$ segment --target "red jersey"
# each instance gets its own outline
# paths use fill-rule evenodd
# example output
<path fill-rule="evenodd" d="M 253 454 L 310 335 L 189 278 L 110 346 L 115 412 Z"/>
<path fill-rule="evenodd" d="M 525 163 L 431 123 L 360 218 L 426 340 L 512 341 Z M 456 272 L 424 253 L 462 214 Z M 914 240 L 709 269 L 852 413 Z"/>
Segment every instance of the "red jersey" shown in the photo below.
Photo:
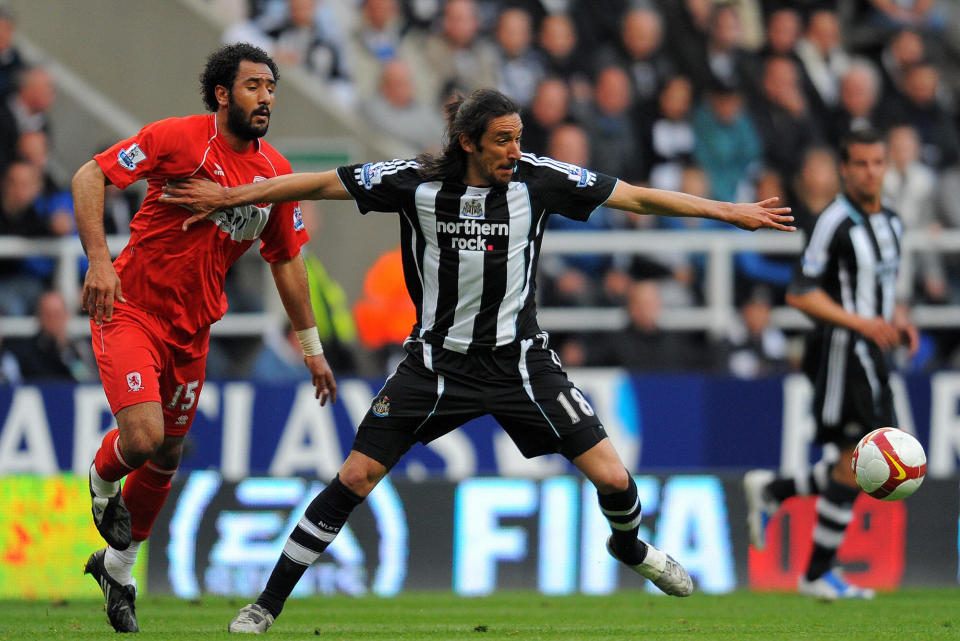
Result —
<path fill-rule="evenodd" d="M 237 154 L 218 133 L 214 114 L 165 119 L 145 126 L 137 135 L 117 143 L 94 158 L 110 182 L 122 189 L 142 178 L 149 182 L 145 200 L 130 224 L 130 241 L 113 263 L 121 280 L 123 296 L 129 303 L 169 320 L 176 328 L 193 334 L 221 318 L 228 308 L 223 283 L 228 269 L 259 237 L 261 255 L 269 262 L 285 261 L 297 255 L 308 238 L 297 203 L 248 205 L 218 212 L 207 221 L 198 222 L 183 232 L 181 225 L 191 214 L 186 209 L 158 200 L 167 179 L 194 176 L 211 180 L 225 186 L 237 186 L 292 172 L 289 162 L 263 139 L 255 140 L 248 151 Z"/>

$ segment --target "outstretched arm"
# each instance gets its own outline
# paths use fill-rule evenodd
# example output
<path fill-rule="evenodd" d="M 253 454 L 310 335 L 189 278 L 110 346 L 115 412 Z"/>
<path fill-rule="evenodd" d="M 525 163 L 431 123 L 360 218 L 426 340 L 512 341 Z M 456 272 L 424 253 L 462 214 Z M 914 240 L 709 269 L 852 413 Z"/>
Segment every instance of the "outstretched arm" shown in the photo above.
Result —
<path fill-rule="evenodd" d="M 266 180 L 229 188 L 223 187 L 211 181 L 195 178 L 168 181 L 160 198 L 163 202 L 183 206 L 195 213 L 183 223 L 183 230 L 219 209 L 256 203 L 271 202 L 284 202 L 302 200 L 347 200 L 352 198 L 340 181 L 335 170 L 316 173 L 296 173 L 279 176 Z"/>
<path fill-rule="evenodd" d="M 699 217 L 719 220 L 750 231 L 762 228 L 770 228 L 793 232 L 796 227 L 786 224 L 793 222 L 789 207 L 772 207 L 778 199 L 772 198 L 756 203 L 730 203 L 706 199 L 683 193 L 635 186 L 621 180 L 617 184 L 612 194 L 604 204 L 609 207 L 642 214 L 681 217 Z"/>
<path fill-rule="evenodd" d="M 98 326 L 112 319 L 115 300 L 125 302 L 122 295 L 120 279 L 114 267 L 107 243 L 103 222 L 104 198 L 106 178 L 97 162 L 91 159 L 77 171 L 72 180 L 72 190 L 77 230 L 84 250 L 89 260 L 89 267 L 85 276 L 81 298 L 83 307 Z"/>
<path fill-rule="evenodd" d="M 292 326 L 296 330 L 304 348 L 304 362 L 311 374 L 316 398 L 320 399 L 320 404 L 325 405 L 328 396 L 332 402 L 336 402 L 337 386 L 333 374 L 320 348 L 319 353 L 312 353 L 311 345 L 319 346 L 316 324 L 309 296 L 307 274 L 302 257 L 298 255 L 291 259 L 270 264 L 272 274 L 279 294 Z"/>

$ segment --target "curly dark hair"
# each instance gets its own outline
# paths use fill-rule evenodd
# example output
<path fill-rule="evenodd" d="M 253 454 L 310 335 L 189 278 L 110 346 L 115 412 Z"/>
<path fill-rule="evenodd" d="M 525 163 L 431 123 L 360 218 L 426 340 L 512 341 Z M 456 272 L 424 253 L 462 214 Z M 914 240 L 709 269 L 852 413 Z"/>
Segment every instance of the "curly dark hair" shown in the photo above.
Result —
<path fill-rule="evenodd" d="M 275 82 L 279 80 L 279 72 L 276 64 L 266 52 L 259 48 L 248 43 L 237 43 L 224 46 L 212 52 L 209 56 L 200 77 L 201 93 L 206 108 L 212 112 L 217 112 L 218 104 L 215 92 L 216 86 L 221 86 L 231 89 L 235 80 L 238 67 L 241 61 L 248 61 L 267 65 L 273 74 Z"/>
<path fill-rule="evenodd" d="M 445 112 L 447 123 L 444 149 L 437 155 L 423 153 L 416 158 L 420 166 L 418 173 L 424 180 L 458 180 L 462 178 L 467 166 L 467 153 L 460 144 L 460 134 L 465 134 L 475 145 L 479 143 L 491 120 L 503 116 L 521 112 L 519 105 L 503 93 L 494 89 L 477 89 L 466 97 L 459 95 L 445 106 Z"/>

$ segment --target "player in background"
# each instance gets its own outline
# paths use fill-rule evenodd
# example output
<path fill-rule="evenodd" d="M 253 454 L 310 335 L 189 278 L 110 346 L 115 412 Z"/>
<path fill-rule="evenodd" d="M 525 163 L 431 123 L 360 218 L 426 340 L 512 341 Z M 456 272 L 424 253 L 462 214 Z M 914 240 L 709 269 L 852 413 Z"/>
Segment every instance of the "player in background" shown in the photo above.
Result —
<path fill-rule="evenodd" d="M 278 68 L 264 51 L 243 43 L 220 48 L 210 55 L 200 79 L 204 103 L 211 114 L 165 119 L 145 126 L 138 134 L 114 145 L 82 166 L 72 180 L 77 226 L 89 263 L 81 297 L 90 318 L 93 346 L 106 395 L 119 427 L 107 433 L 88 472 L 93 518 L 108 547 L 92 554 L 85 567 L 104 591 L 109 621 L 118 632 L 138 632 L 135 610 L 136 587 L 131 573 L 141 542 L 146 539 L 170 489 L 171 479 L 179 464 L 183 439 L 191 425 L 203 385 L 210 328 L 228 309 L 223 284 L 227 269 L 258 239 L 262 257 L 268 261 L 282 302 L 303 346 L 304 360 L 321 403 L 336 399 L 336 384 L 322 352 L 311 307 L 301 247 L 307 240 L 297 203 L 249 205 L 223 209 L 205 224 L 182 230 L 188 211 L 158 200 L 166 178 L 194 176 L 228 187 L 266 179 L 292 171 L 287 160 L 262 139 L 268 128 Z M 103 220 L 104 193 L 107 182 L 123 189 L 141 178 L 149 181 L 146 198 L 130 225 L 130 241 L 113 262 L 105 240 Z"/>
<path fill-rule="evenodd" d="M 406 356 L 372 403 L 339 474 L 310 504 L 287 542 L 262 594 L 229 624 L 230 631 L 262 633 L 273 623 L 300 577 L 333 540 L 353 510 L 416 441 L 427 443 L 478 416 L 492 414 L 527 458 L 560 451 L 597 487 L 600 506 L 613 531 L 606 545 L 611 555 L 671 595 L 688 596 L 694 588 L 685 569 L 661 550 L 637 538 L 642 514 L 637 488 L 587 399 L 568 379 L 535 318 L 535 280 L 539 249 L 548 216 L 555 213 L 583 221 L 600 205 L 646 214 L 709 217 L 749 229 L 765 227 L 792 231 L 788 208 L 771 208 L 774 199 L 754 204 L 721 203 L 678 193 L 643 188 L 576 166 L 520 152 L 521 123 L 518 104 L 496 90 L 482 89 L 449 104 L 446 148 L 439 155 L 342 167 L 334 171 L 290 175 L 229 190 L 202 180 L 168 184 L 164 198 L 193 208 L 195 221 L 213 211 L 247 202 L 283 202 L 300 199 L 354 199 L 361 213 L 372 211 L 397 212 L 401 219 L 401 248 L 406 285 L 416 308 L 416 323 L 404 346 Z"/>
<path fill-rule="evenodd" d="M 803 367 L 814 388 L 815 443 L 827 446 L 824 457 L 808 474 L 778 478 L 769 470 L 752 470 L 745 475 L 744 486 L 747 500 L 750 541 L 758 549 L 764 549 L 766 524 L 785 499 L 797 495 L 818 495 L 812 553 L 806 572 L 799 578 L 799 592 L 822 599 L 873 598 L 874 592 L 847 582 L 840 570 L 833 567 L 837 551 L 853 515 L 853 504 L 859 492 L 850 460 L 858 440 L 875 428 L 896 425 L 889 375 L 889 352 L 905 343 L 913 354 L 918 346 L 918 332 L 909 319 L 907 306 L 895 300 L 903 230 L 899 217 L 881 203 L 882 180 L 887 167 L 886 145 L 876 132 L 860 131 L 847 135 L 841 146 L 841 174 L 846 188 L 818 217 L 787 294 L 787 302 L 812 318 L 816 327 L 807 335 Z"/>

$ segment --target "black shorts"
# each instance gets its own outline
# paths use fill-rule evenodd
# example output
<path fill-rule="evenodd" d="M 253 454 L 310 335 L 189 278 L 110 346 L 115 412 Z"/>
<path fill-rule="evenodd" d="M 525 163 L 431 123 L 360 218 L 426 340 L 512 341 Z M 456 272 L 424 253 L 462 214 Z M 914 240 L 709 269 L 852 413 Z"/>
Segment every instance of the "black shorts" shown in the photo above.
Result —
<path fill-rule="evenodd" d="M 546 333 L 506 347 L 467 355 L 432 346 L 420 341 L 408 340 L 404 347 L 407 354 L 374 400 L 359 427 L 353 448 L 390 468 L 418 441 L 425 444 L 453 430 L 471 419 L 488 414 L 495 418 L 526 458 L 558 452 L 570 460 L 588 450 L 607 436 L 593 409 L 580 390 L 570 382 L 554 352 L 548 348 Z"/>
<path fill-rule="evenodd" d="M 889 369 L 880 350 L 849 330 L 835 331 L 808 342 L 804 368 L 814 387 L 813 410 L 817 428 L 815 442 L 819 444 L 832 443 L 844 448 L 855 444 L 865 435 L 876 428 L 897 425 L 889 379 Z"/>

